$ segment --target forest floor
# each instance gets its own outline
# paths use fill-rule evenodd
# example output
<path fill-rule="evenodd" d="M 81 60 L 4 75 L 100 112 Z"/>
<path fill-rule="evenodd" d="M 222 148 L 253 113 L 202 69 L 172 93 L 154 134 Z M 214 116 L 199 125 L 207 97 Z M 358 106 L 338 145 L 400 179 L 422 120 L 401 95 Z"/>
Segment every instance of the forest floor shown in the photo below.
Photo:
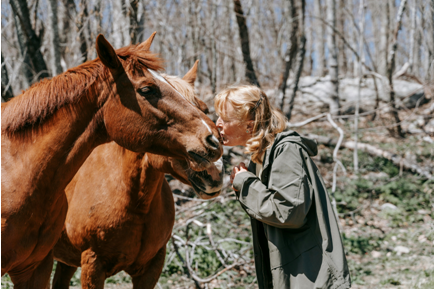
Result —
<path fill-rule="evenodd" d="M 346 174 L 338 169 L 335 196 L 344 245 L 352 280 L 352 288 L 405 288 L 434 289 L 434 180 L 428 180 L 414 173 L 401 169 L 386 159 L 359 152 L 359 174 L 353 174 L 353 151 L 345 148 L 338 151 L 338 158 L 346 169 Z M 173 232 L 175 238 L 168 243 L 166 263 L 156 288 L 257 288 L 253 259 L 251 233 L 249 217 L 241 208 L 229 186 L 224 189 L 220 197 L 210 201 L 197 200 L 192 190 L 169 178 L 174 193 L 195 199 L 176 198 L 176 220 Z M 380 123 L 367 120 L 361 122 L 360 141 L 408 158 L 423 168 L 429 168 L 433 173 L 434 159 L 433 134 L 408 135 L 405 139 L 390 137 L 387 129 L 377 128 Z M 334 148 L 319 144 L 319 154 L 313 158 L 322 173 L 328 190 L 332 189 L 334 162 L 332 156 Z M 338 133 L 325 121 L 309 124 L 297 130 L 301 134 L 313 134 L 338 137 Z M 227 174 L 238 162 L 247 161 L 247 157 L 240 148 L 226 149 L 225 161 Z M 131 278 L 122 272 L 106 280 L 105 288 L 132 288 Z M 351 135 L 353 122 L 345 121 L 339 125 L 345 130 L 345 140 L 353 140 Z M 195 283 L 191 276 L 192 270 L 200 279 L 206 279 L 218 273 L 216 278 L 204 283 Z M 80 288 L 80 268 L 71 281 L 71 288 Z M 12 288 L 9 277 L 5 275 L 2 279 L 2 288 Z M 190 274 L 186 266 L 186 250 L 189 255 Z M 224 265 L 229 266 L 226 271 Z"/>

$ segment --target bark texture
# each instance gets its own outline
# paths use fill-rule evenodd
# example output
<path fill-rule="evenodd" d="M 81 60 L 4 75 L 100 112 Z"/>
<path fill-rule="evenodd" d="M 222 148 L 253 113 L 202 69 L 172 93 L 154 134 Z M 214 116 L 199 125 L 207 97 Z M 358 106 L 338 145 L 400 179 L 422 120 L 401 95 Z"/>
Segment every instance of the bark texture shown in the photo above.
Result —
<path fill-rule="evenodd" d="M 24 70 L 29 83 L 30 84 L 48 77 L 49 75 L 45 61 L 40 50 L 41 46 L 41 37 L 43 34 L 43 30 L 41 29 L 38 37 L 31 23 L 27 1 L 23 0 L 10 0 L 11 7 L 15 17 L 15 21 L 18 39 L 20 44 L 21 55 L 24 56 Z"/>
<path fill-rule="evenodd" d="M 257 78 L 253 65 L 250 52 L 250 44 L 249 37 L 248 28 L 246 24 L 246 20 L 240 0 L 233 0 L 234 4 L 234 11 L 236 15 L 239 31 L 242 52 L 245 65 L 245 75 L 247 80 L 252 84 L 260 87 L 260 84 Z"/>

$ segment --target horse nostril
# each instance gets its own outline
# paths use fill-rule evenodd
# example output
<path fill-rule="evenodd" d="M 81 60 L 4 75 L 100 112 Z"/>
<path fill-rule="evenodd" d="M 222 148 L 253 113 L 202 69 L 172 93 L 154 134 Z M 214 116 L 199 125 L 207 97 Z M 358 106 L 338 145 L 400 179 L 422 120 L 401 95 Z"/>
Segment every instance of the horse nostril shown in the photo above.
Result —
<path fill-rule="evenodd" d="M 218 139 L 213 135 L 210 135 L 206 137 L 206 140 L 209 145 L 215 149 L 218 149 L 220 145 L 220 143 Z"/>

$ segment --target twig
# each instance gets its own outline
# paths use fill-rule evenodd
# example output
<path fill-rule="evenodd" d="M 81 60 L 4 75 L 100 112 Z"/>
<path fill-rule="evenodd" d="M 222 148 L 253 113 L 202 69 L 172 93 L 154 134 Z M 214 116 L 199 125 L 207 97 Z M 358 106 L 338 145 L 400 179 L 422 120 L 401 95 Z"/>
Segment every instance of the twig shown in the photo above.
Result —
<path fill-rule="evenodd" d="M 181 238 L 173 234 L 171 240 L 177 255 L 177 256 L 180 260 L 182 262 L 185 273 L 189 278 L 191 278 L 189 268 L 187 265 L 188 265 L 179 252 L 178 246 L 176 244 L 174 238 L 180 239 L 180 240 L 184 242 Z M 197 289 L 201 289 L 201 287 L 198 282 L 194 279 L 193 279 Z M 186 254 L 187 256 L 187 251 Z"/>
<path fill-rule="evenodd" d="M 206 229 L 207 235 L 208 237 L 211 245 L 216 255 L 223 266 L 226 267 L 228 266 L 225 262 L 218 250 L 216 245 L 212 237 L 212 231 L 211 224 L 209 223 L 207 223 L 207 231 Z"/>
<path fill-rule="evenodd" d="M 324 117 L 328 114 L 324 113 L 319 115 L 318 115 L 314 117 L 308 119 L 304 121 L 296 123 L 293 123 L 287 122 L 286 125 L 287 128 L 301 127 L 309 123 Z"/>
<path fill-rule="evenodd" d="M 336 205 L 335 193 L 336 185 L 336 173 L 338 165 L 340 165 L 344 173 L 346 174 L 346 170 L 341 161 L 337 159 L 337 154 L 342 142 L 344 134 L 342 129 L 334 122 L 331 116 L 331 114 L 327 114 L 328 121 L 332 124 L 331 125 L 340 133 L 340 136 L 336 146 L 334 149 L 333 155 L 333 159 L 336 163 L 334 167 L 333 174 L 333 184 L 331 192 L 332 200 L 331 204 L 332 204 L 334 212 L 336 216 L 337 221 L 339 221 L 338 213 Z M 339 227 L 342 232 L 341 224 L 338 222 Z"/>

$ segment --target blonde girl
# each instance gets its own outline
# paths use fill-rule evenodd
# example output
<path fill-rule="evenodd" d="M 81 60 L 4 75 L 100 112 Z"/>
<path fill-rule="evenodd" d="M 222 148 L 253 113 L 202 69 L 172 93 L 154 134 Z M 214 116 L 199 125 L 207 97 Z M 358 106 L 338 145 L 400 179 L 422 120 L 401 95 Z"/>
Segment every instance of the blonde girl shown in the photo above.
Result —
<path fill-rule="evenodd" d="M 241 163 L 233 169 L 230 180 L 241 206 L 251 218 L 256 270 L 259 288 L 350 288 L 350 277 L 339 231 L 323 180 L 316 166 L 310 157 L 317 154 L 317 145 L 315 141 L 304 137 L 293 131 L 284 131 L 286 122 L 285 117 L 271 105 L 265 93 L 257 87 L 248 85 L 232 86 L 220 92 L 215 98 L 215 109 L 219 117 L 216 123 L 225 146 L 244 146 L 246 152 L 251 154 L 251 159 L 248 165 Z"/>

